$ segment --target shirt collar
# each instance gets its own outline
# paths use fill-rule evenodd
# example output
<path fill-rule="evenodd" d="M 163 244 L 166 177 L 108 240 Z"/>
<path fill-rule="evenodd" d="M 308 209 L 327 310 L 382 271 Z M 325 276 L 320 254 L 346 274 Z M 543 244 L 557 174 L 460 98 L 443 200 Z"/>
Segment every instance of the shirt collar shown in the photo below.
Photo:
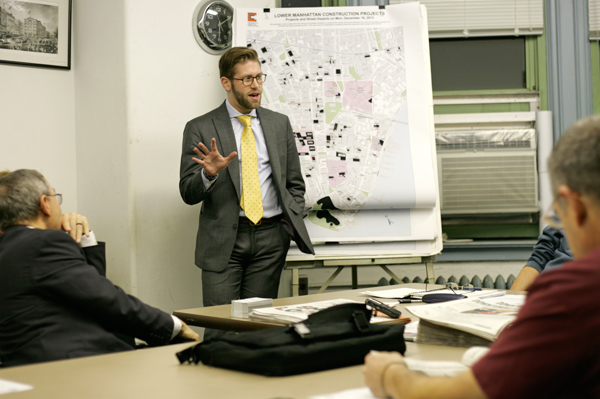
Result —
<path fill-rule="evenodd" d="M 230 118 L 237 118 L 237 116 L 245 115 L 249 115 L 255 118 L 257 118 L 257 114 L 256 109 L 252 109 L 252 111 L 248 114 L 242 114 L 231 105 L 228 99 L 226 99 L 226 107 Z"/>

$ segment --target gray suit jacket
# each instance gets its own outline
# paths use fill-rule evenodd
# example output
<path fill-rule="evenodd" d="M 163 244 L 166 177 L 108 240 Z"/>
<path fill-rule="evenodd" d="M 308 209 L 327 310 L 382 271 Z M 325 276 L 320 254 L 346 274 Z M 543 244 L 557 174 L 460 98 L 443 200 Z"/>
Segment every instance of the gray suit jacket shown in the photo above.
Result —
<path fill-rule="evenodd" d="M 217 148 L 224 157 L 237 150 L 232 124 L 224 102 L 220 107 L 187 123 L 184 132 L 180 172 L 180 193 L 184 201 L 190 205 L 202 202 L 196 245 L 195 262 L 200 269 L 211 271 L 221 271 L 226 268 L 236 239 L 240 207 L 240 169 L 237 156 L 221 174 L 209 190 L 205 190 L 202 178 L 202 167 L 191 159 L 197 155 L 192 151 L 201 141 L 210 150 L 212 137 L 216 139 Z M 292 233 L 295 241 L 303 252 L 314 253 L 303 219 L 305 187 L 300 165 L 295 138 L 288 117 L 261 107 L 256 110 L 263 130 L 272 169 L 272 177 L 275 189 L 284 214 L 284 222 Z"/>

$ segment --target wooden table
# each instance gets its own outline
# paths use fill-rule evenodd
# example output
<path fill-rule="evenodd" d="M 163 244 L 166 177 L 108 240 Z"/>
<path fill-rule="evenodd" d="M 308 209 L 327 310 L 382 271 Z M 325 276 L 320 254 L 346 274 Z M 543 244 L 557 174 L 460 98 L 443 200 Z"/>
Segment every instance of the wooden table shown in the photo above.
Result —
<path fill-rule="evenodd" d="M 231 316 L 231 305 L 220 305 L 222 306 L 205 307 L 179 310 L 175 311 L 173 314 L 183 320 L 189 325 L 233 331 L 245 331 L 265 329 L 280 326 L 279 324 L 275 324 L 263 322 L 253 321 L 249 319 L 235 318 Z M 371 291 L 380 290 L 387 290 L 400 287 L 425 289 L 426 284 L 413 283 L 390 286 L 386 286 L 364 289 L 341 291 L 295 297 L 281 298 L 273 300 L 274 306 L 282 306 L 336 299 L 340 298 L 354 300 L 364 302 L 367 297 L 361 293 L 367 290 Z M 408 311 L 404 310 L 402 305 L 396 306 L 402 310 L 403 316 L 414 318 Z M 445 288 L 441 285 L 427 284 L 428 289 Z"/>
<path fill-rule="evenodd" d="M 179 365 L 175 353 L 190 346 L 189 343 L 169 346 L 32 365 L 0 369 L 0 379 L 33 385 L 33 390 L 2 395 L 2 399 L 106 399 L 110 398 L 147 399 L 182 398 L 257 399 L 278 398 L 297 399 L 364 386 L 362 366 L 358 366 L 287 377 L 268 377 L 198 365 Z M 424 360 L 442 360 L 459 361 L 465 349 L 415 344 L 408 342 L 406 357 Z"/>
<path fill-rule="evenodd" d="M 175 354 L 193 344 L 187 343 L 175 345 L 25 366 L 0 369 L 0 379 L 8 380 L 32 385 L 34 390 L 8 394 L 1 398 L 30 399 L 79 399 L 134 398 L 152 399 L 157 398 L 236 398 L 253 399 L 280 398 L 297 399 L 364 386 L 361 365 L 357 366 L 287 377 L 268 377 L 199 365 L 180 365 Z M 216 328 L 247 330 L 270 328 L 278 325 L 231 318 L 229 305 L 190 309 L 174 312 L 190 324 Z M 435 360 L 460 361 L 465 349 L 412 343 L 407 341 L 406 357 L 421 360 Z M 361 290 L 354 290 L 278 299 L 273 302 L 277 305 L 294 304 L 340 298 L 354 299 L 363 301 L 366 297 L 360 294 Z M 425 289 L 425 284 L 407 284 L 402 287 Z M 376 287 L 368 290 L 383 290 L 401 286 Z M 429 288 L 442 288 L 430 284 Z"/>

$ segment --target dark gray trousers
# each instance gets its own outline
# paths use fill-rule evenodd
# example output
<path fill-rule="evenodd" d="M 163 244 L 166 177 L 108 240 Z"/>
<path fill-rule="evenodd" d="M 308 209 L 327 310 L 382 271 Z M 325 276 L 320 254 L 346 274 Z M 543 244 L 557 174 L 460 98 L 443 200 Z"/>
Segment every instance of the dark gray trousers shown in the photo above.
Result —
<path fill-rule="evenodd" d="M 290 244 L 290 238 L 280 221 L 256 226 L 248 224 L 239 223 L 235 246 L 226 269 L 220 272 L 202 271 L 203 302 L 205 307 L 228 304 L 233 300 L 255 297 L 272 298 L 277 298 L 281 274 L 285 264 L 285 260 Z M 206 329 L 204 335 L 204 340 L 222 335 L 222 330 Z"/>

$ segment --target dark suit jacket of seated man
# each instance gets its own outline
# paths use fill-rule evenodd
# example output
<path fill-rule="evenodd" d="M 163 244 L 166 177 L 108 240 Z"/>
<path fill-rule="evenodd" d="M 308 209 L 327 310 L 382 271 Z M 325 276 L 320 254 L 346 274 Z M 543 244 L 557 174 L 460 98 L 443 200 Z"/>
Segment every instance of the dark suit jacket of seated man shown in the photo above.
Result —
<path fill-rule="evenodd" d="M 47 225 L 55 227 L 46 229 L 35 222 L 4 226 L 9 211 L 5 212 L 10 190 L 21 181 L 35 177 L 35 171 L 15 171 L 10 174 L 17 183 L 4 184 L 7 177 L 0 179 L 0 228 L 4 231 L 0 238 L 0 359 L 2 367 L 31 363 L 79 357 L 134 349 L 131 344 L 120 338 L 119 334 L 142 339 L 152 345 L 168 344 L 176 333 L 184 339 L 198 339 L 197 335 L 182 322 L 180 332 L 176 331 L 178 322 L 171 315 L 143 303 L 138 299 L 127 294 L 103 276 L 105 268 L 104 245 L 98 245 L 81 248 L 69 234 L 59 230 L 62 222 L 59 202 L 53 189 L 48 185 L 48 191 L 39 200 L 41 217 L 47 219 Z M 82 231 L 87 229 L 87 219 L 83 218 L 73 222 Z"/>

